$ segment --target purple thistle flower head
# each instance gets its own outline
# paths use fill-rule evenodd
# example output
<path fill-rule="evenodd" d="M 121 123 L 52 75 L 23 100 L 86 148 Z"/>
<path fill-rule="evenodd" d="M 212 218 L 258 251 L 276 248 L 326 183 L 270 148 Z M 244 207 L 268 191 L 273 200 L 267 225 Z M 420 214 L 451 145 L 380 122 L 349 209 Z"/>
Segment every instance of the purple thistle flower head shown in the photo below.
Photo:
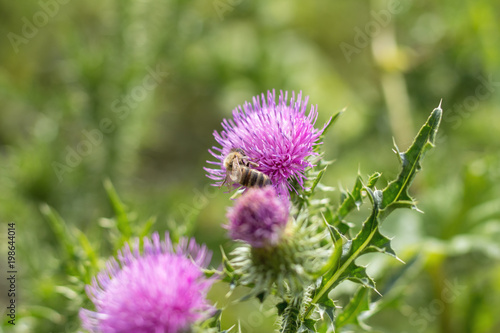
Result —
<path fill-rule="evenodd" d="M 234 240 L 242 240 L 248 243 L 253 247 L 259 248 L 268 245 L 276 245 L 280 240 L 286 226 L 289 216 L 289 203 L 287 199 L 278 197 L 275 189 L 271 186 L 267 186 L 263 188 L 252 188 L 245 192 L 237 201 L 234 207 L 228 211 L 229 225 L 224 226 L 229 230 L 230 237 Z"/>
<path fill-rule="evenodd" d="M 296 99 L 294 91 L 288 102 L 288 92 L 281 92 L 277 103 L 274 92 L 267 92 L 267 99 L 264 95 L 253 97 L 253 105 L 247 102 L 233 110 L 233 119 L 224 119 L 222 123 L 223 130 L 220 134 L 214 130 L 214 137 L 221 147 L 214 147 L 209 151 L 218 161 L 206 161 L 216 166 L 215 169 L 205 168 L 208 177 L 216 181 L 214 186 L 221 186 L 226 176 L 223 160 L 234 149 L 241 149 L 251 162 L 256 163 L 253 168 L 267 175 L 280 195 L 288 195 L 292 187 L 288 181 L 295 179 L 302 188 L 305 180 L 304 170 L 312 165 L 308 158 L 313 155 L 317 155 L 313 150 L 314 146 L 321 143 L 316 142 L 328 124 L 321 129 L 313 128 L 317 118 L 317 111 L 312 105 L 310 112 L 306 115 L 308 96 L 302 101 L 302 93 L 298 94 Z"/>
<path fill-rule="evenodd" d="M 193 323 L 207 317 L 214 310 L 205 297 L 214 280 L 206 278 L 200 268 L 206 268 L 211 258 L 211 252 L 204 246 L 198 246 L 194 240 L 182 239 L 175 250 L 167 233 L 162 243 L 158 233 L 154 233 L 151 239 L 144 237 L 143 255 L 139 250 L 139 238 L 133 243 L 132 248 L 127 244 L 118 254 L 119 263 L 113 258 L 106 263 L 106 269 L 93 278 L 91 285 L 86 285 L 86 292 L 95 305 L 96 312 L 81 308 L 80 313 L 83 328 L 90 332 L 101 333 L 139 333 L 166 332 L 171 333 L 186 332 Z"/>

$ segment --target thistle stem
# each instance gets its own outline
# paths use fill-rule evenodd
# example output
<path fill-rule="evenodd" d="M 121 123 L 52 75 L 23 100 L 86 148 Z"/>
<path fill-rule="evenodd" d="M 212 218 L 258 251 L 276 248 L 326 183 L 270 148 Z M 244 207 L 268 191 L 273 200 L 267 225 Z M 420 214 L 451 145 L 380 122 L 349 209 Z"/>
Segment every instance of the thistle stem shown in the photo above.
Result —
<path fill-rule="evenodd" d="M 300 313 L 303 301 L 303 294 L 292 298 L 289 304 L 285 310 L 282 316 L 282 323 L 280 333 L 296 333 L 300 326 L 301 322 L 301 318 Z"/>

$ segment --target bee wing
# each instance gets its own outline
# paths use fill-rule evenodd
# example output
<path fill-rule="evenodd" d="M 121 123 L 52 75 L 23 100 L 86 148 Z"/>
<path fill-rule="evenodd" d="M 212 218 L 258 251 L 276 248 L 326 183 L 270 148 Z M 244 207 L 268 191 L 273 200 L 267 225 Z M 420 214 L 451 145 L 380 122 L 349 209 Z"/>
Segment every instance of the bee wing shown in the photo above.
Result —
<path fill-rule="evenodd" d="M 241 173 L 239 169 L 235 170 L 233 170 L 230 175 L 231 180 L 234 182 L 239 182 L 240 177 Z"/>
<path fill-rule="evenodd" d="M 233 182 L 238 182 L 241 174 L 240 168 L 239 161 L 236 157 L 233 161 L 232 172 L 231 170 L 230 177 Z"/>

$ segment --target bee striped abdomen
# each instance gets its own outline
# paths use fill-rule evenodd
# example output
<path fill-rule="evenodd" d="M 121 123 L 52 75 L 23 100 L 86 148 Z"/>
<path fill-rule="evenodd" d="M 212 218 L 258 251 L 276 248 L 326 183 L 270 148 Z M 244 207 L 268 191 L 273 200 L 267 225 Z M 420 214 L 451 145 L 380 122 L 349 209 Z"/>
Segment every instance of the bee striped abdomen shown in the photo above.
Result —
<path fill-rule="evenodd" d="M 256 185 L 260 187 L 266 186 L 267 185 L 271 185 L 271 182 L 268 176 L 262 173 L 260 173 L 258 174 L 258 178 L 256 181 Z"/>
<path fill-rule="evenodd" d="M 267 175 L 263 174 L 262 173 L 263 177 L 262 183 L 264 183 L 260 186 L 263 186 L 272 185 L 271 181 Z"/>
<path fill-rule="evenodd" d="M 246 186 L 250 186 L 249 184 L 251 173 L 251 172 L 250 168 L 246 167 L 241 167 L 241 171 L 240 184 Z"/>
<path fill-rule="evenodd" d="M 260 177 L 260 173 L 256 172 L 251 172 L 249 182 L 250 186 L 253 186 L 258 185 L 258 181 Z"/>
<path fill-rule="evenodd" d="M 241 171 L 240 184 L 247 187 L 262 187 L 266 185 L 270 185 L 271 183 L 270 179 L 263 173 L 259 171 L 251 169 L 252 168 L 246 167 L 241 167 Z"/>

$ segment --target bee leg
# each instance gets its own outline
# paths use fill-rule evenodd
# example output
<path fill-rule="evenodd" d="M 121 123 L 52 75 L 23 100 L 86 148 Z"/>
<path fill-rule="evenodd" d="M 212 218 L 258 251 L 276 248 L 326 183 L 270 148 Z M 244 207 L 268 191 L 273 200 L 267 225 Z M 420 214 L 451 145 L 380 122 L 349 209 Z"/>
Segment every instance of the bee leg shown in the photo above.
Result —
<path fill-rule="evenodd" d="M 249 162 L 248 161 L 248 157 L 246 156 L 242 157 L 241 159 L 237 159 L 237 165 L 242 165 L 247 166 Z"/>
<path fill-rule="evenodd" d="M 258 167 L 259 165 L 260 164 L 250 161 L 248 161 L 248 164 L 254 167 Z"/>

